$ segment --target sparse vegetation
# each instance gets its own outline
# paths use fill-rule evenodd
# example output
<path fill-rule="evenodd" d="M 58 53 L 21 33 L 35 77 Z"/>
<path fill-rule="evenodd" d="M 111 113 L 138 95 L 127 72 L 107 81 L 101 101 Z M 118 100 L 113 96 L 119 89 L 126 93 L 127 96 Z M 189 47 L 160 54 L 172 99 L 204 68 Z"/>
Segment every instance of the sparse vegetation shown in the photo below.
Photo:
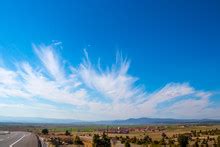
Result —
<path fill-rule="evenodd" d="M 125 147 L 130 147 L 131 146 L 129 142 L 127 140 L 125 143 Z"/>
<path fill-rule="evenodd" d="M 100 136 L 95 134 L 93 137 L 93 147 L 110 147 L 111 146 L 110 139 L 104 132 L 101 138 Z"/>
<path fill-rule="evenodd" d="M 164 126 L 166 125 L 144 126 L 109 126 L 108 130 L 108 134 L 101 134 L 106 131 L 106 126 L 73 126 L 61 125 L 59 126 L 55 125 L 33 126 L 8 126 L 13 129 L 10 130 L 16 130 L 29 131 L 34 132 L 45 139 L 45 141 L 51 144 L 56 146 L 63 145 L 73 145 L 75 144 L 80 145 L 84 144 L 96 147 L 97 145 L 103 146 L 103 143 L 110 147 L 110 141 L 116 145 L 127 146 L 139 145 L 146 146 L 159 146 L 163 145 L 170 146 L 186 146 L 181 143 L 186 141 L 182 138 L 180 140 L 181 136 L 186 136 L 188 139 L 188 146 L 213 146 L 215 147 L 220 146 L 220 129 L 220 125 L 206 125 L 172 125 Z M 118 128 L 120 128 L 120 133 L 117 132 Z M 127 129 L 129 131 L 123 131 Z"/>
<path fill-rule="evenodd" d="M 67 130 L 66 129 L 65 135 L 68 136 L 72 134 Z"/>
<path fill-rule="evenodd" d="M 218 136 L 217 139 L 217 146 L 220 147 L 220 136 Z"/>
<path fill-rule="evenodd" d="M 75 136 L 74 143 L 76 145 L 83 145 L 83 143 L 80 138 L 79 136 Z"/>
<path fill-rule="evenodd" d="M 178 140 L 180 147 L 186 147 L 188 145 L 189 141 L 189 137 L 185 135 L 181 135 L 183 134 L 179 135 Z"/>
<path fill-rule="evenodd" d="M 49 132 L 48 129 L 47 130 L 46 128 L 42 130 L 42 134 L 47 135 L 48 135 Z"/>

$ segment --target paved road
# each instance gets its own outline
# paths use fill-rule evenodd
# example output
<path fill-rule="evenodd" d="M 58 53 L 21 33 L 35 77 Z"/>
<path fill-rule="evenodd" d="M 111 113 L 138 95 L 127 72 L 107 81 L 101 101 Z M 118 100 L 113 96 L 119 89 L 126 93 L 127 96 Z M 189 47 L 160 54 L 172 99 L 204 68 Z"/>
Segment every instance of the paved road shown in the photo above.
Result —
<path fill-rule="evenodd" d="M 0 147 L 39 147 L 38 144 L 38 140 L 36 136 L 36 135 L 33 134 L 28 132 L 12 132 L 9 134 L 4 134 L 6 135 L 1 134 L 0 137 Z"/>

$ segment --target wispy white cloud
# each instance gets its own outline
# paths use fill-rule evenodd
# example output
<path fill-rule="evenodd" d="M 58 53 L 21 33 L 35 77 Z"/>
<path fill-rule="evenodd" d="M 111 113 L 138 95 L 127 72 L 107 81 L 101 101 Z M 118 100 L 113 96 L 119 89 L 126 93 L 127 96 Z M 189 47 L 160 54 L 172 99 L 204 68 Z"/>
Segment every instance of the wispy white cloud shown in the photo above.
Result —
<path fill-rule="evenodd" d="M 21 85 L 23 84 L 21 82 L 20 84 L 19 78 L 19 74 L 18 76 L 17 72 L 11 70 L 5 69 L 0 67 L 0 97 L 17 97 L 26 98 L 30 98 L 30 97 L 29 93 L 28 93 L 24 91 L 23 90 Z"/>
<path fill-rule="evenodd" d="M 21 66 L 22 69 L 21 74 L 23 81 L 23 86 L 29 93 L 33 95 L 33 97 L 35 96 L 51 100 L 52 101 L 64 103 L 69 103 L 75 105 L 81 105 L 85 103 L 84 99 L 86 98 L 86 91 L 82 89 L 78 89 L 72 92 L 64 85 L 60 85 L 59 82 L 51 80 L 50 80 L 41 73 L 34 72 L 31 66 L 27 63 L 23 63 Z"/>
<path fill-rule="evenodd" d="M 12 85 L 17 83 L 16 76 L 17 78 L 17 73 L 13 71 L 6 69 L 0 67 L 0 84 L 8 85 Z"/>
<path fill-rule="evenodd" d="M 131 76 L 127 73 L 130 65 L 129 61 L 125 60 L 124 61 L 122 57 L 117 57 L 117 61 L 116 64 L 112 65 L 111 68 L 106 68 L 106 70 L 100 69 L 102 68 L 98 65 L 96 66 L 92 64 L 90 60 L 89 59 L 88 54 L 85 50 L 85 58 L 78 71 L 80 77 L 85 85 L 91 89 L 100 92 L 103 96 L 108 98 L 112 100 L 115 104 L 116 103 L 120 101 L 123 101 L 124 103 L 129 102 L 134 98 L 140 98 L 144 96 L 145 92 L 142 88 L 135 86 L 135 82 L 137 81 L 137 78 Z"/>
<path fill-rule="evenodd" d="M 13 99 L 13 97 L 25 98 L 28 101 L 40 98 L 49 101 L 57 103 L 61 105 L 66 104 L 72 105 L 72 110 L 59 111 L 59 107 L 46 106 L 42 100 L 40 104 L 33 105 L 33 109 L 25 105 L 21 105 L 1 104 L 0 106 L 5 108 L 10 106 L 15 108 L 22 107 L 22 112 L 28 109 L 30 113 L 43 113 L 42 109 L 50 109 L 51 114 L 55 115 L 56 113 L 60 115 L 66 116 L 72 113 L 77 113 L 70 116 L 78 116 L 79 119 L 112 119 L 134 117 L 145 117 L 149 116 L 154 117 L 176 117 L 180 116 L 185 118 L 190 117 L 202 117 L 201 114 L 212 117 L 220 117 L 218 116 L 214 116 L 214 111 L 219 111 L 219 109 L 213 108 L 211 100 L 212 92 L 197 90 L 188 83 L 169 83 L 162 88 L 153 92 L 149 92 L 143 88 L 145 86 L 137 84 L 138 78 L 129 74 L 130 63 L 127 59 L 123 58 L 121 54 L 116 54 L 116 63 L 103 69 L 99 60 L 97 65 L 92 63 L 87 52 L 85 50 L 85 57 L 82 63 L 77 66 L 70 66 L 70 68 L 66 68 L 61 55 L 56 52 L 56 44 L 47 46 L 45 45 L 33 45 L 33 48 L 42 65 L 35 67 L 26 61 L 16 63 L 17 67 L 17 70 L 12 70 L 0 67 L 0 98 L 8 98 Z M 45 117 L 50 115 L 45 113 Z M 162 103 L 163 107 L 159 107 Z M 37 108 L 43 108 L 40 110 Z"/>
<path fill-rule="evenodd" d="M 165 101 L 168 101 L 174 98 L 186 95 L 192 94 L 194 92 L 194 88 L 192 87 L 187 83 L 170 83 L 168 84 L 164 87 L 158 91 L 155 92 L 149 96 L 148 103 L 149 101 L 156 104 L 161 103 Z"/>
<path fill-rule="evenodd" d="M 183 96 L 186 96 L 191 94 L 194 93 L 194 88 L 192 88 L 189 84 L 185 83 L 170 83 L 166 85 L 164 85 L 166 86 L 148 95 L 145 101 L 141 103 L 138 107 L 142 115 L 145 114 L 151 115 L 157 113 L 157 108 L 156 108 L 159 104 L 173 100 Z"/>
<path fill-rule="evenodd" d="M 189 100 L 197 102 L 196 98 L 200 99 L 205 97 L 209 100 L 211 96 L 210 92 L 203 92 L 196 90 L 191 86 L 187 83 L 169 83 L 162 88 L 152 93 L 148 92 L 136 84 L 137 78 L 132 76 L 128 74 L 130 64 L 126 59 L 125 61 L 119 53 L 116 58 L 116 64 L 111 65 L 111 68 L 107 67 L 106 70 L 101 68 L 99 64 L 97 65 L 92 64 L 90 60 L 87 52 L 85 52 L 85 59 L 81 64 L 78 72 L 84 84 L 92 90 L 102 94 L 102 96 L 111 99 L 112 101 L 107 103 L 103 110 L 102 106 L 96 105 L 96 109 L 114 118 L 120 118 L 137 117 L 150 116 L 152 117 L 159 116 L 161 110 L 158 107 L 159 105 L 164 103 L 171 102 L 180 101 L 182 96 Z M 195 116 L 198 115 L 196 110 L 194 110 L 198 108 L 192 105 L 188 105 L 188 110 L 192 110 L 191 114 Z M 208 110 L 211 103 L 207 101 L 208 105 L 204 106 L 204 111 Z M 165 104 L 163 109 L 169 109 L 168 108 Z M 198 103 L 198 106 L 202 106 L 202 103 Z M 187 106 L 187 102 L 182 104 Z M 162 117 L 167 117 L 164 113 Z M 196 97 L 190 97 L 194 95 Z M 175 117 L 178 115 L 172 115 Z M 187 118 L 187 115 L 183 117 Z"/>
<path fill-rule="evenodd" d="M 65 75 L 64 68 L 60 62 L 59 56 L 56 54 L 55 53 L 54 49 L 52 45 L 47 46 L 43 45 L 38 45 L 40 46 L 33 45 L 33 47 L 39 58 L 49 73 L 50 74 L 54 77 L 53 78 L 59 81 L 61 80 L 65 80 Z"/>
<path fill-rule="evenodd" d="M 171 117 L 182 118 L 219 118 L 220 116 L 220 108 L 218 108 L 212 107 L 212 103 L 210 101 L 210 92 L 197 92 L 197 94 L 187 99 L 181 100 L 174 103 L 168 108 L 162 110 L 162 115 L 167 114 Z"/>

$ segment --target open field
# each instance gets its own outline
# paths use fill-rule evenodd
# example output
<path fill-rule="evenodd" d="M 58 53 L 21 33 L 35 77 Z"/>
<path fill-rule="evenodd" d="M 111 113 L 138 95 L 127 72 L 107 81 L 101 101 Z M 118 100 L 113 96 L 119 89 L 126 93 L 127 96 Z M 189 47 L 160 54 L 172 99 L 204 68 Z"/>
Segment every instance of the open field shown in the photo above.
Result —
<path fill-rule="evenodd" d="M 201 132 L 199 135 L 195 136 L 192 135 L 190 143 L 192 145 L 194 144 L 196 139 L 199 139 L 201 144 L 203 140 L 209 138 L 213 138 L 216 140 L 220 132 L 218 132 L 215 134 L 209 134 L 208 132 L 211 130 L 220 130 L 220 125 L 162 125 L 146 126 L 142 126 L 90 126 L 83 126 L 67 127 L 63 127 L 51 128 L 50 130 L 53 135 L 61 138 L 65 138 L 65 134 L 64 136 L 66 130 L 70 131 L 73 136 L 77 135 L 88 144 L 90 141 L 90 146 L 92 143 L 92 137 L 95 133 L 100 135 L 104 132 L 106 132 L 111 139 L 114 140 L 114 139 L 119 137 L 118 141 L 116 142 L 116 146 L 125 146 L 119 142 L 121 142 L 120 137 L 123 138 L 133 138 L 135 137 L 139 139 L 143 138 L 147 135 L 148 136 L 153 140 L 151 141 L 156 141 L 160 142 L 162 139 L 162 133 L 166 134 L 167 139 L 168 138 L 172 138 L 174 140 L 174 144 L 177 144 L 177 136 L 180 134 L 189 134 L 193 133 L 191 131 Z M 118 129 L 120 128 L 121 131 L 125 130 L 129 131 L 124 133 L 118 132 L 112 132 Z M 215 144 L 212 140 L 208 143 L 211 144 Z"/>
<path fill-rule="evenodd" d="M 197 141 L 199 145 L 205 144 L 212 145 L 217 143 L 217 137 L 220 136 L 220 124 L 189 124 L 185 125 L 181 124 L 177 125 L 133 125 L 114 126 L 100 125 L 74 125 L 36 124 L 0 124 L 0 130 L 15 131 L 20 131 L 31 132 L 37 135 L 46 142 L 52 146 L 52 144 L 69 145 L 73 146 L 74 140 L 78 135 L 84 146 L 92 146 L 92 142 L 94 134 L 99 134 L 101 137 L 104 131 L 110 140 L 112 145 L 115 144 L 115 146 L 124 146 L 125 141 L 130 141 L 131 146 L 146 146 L 146 144 L 159 145 L 163 140 L 167 144 L 171 143 L 178 146 L 178 136 L 181 134 L 187 135 L 190 139 L 189 141 L 189 145 L 193 146 Z M 142 142 L 144 137 L 145 139 L 147 135 L 149 138 L 151 143 L 144 143 L 132 141 L 134 138 Z M 42 129 L 48 128 L 48 134 L 42 134 Z M 67 131 L 70 134 L 66 134 Z"/>

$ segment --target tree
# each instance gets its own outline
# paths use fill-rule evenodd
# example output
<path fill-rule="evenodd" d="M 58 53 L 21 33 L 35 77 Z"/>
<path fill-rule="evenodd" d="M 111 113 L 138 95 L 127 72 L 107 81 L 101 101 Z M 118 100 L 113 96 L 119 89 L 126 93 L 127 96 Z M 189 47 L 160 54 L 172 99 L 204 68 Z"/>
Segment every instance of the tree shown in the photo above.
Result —
<path fill-rule="evenodd" d="M 137 140 L 136 136 L 135 136 L 131 138 L 131 143 L 136 143 L 137 141 Z"/>
<path fill-rule="evenodd" d="M 194 147 L 199 147 L 199 138 L 197 137 L 195 142 Z"/>
<path fill-rule="evenodd" d="M 204 139 L 203 138 L 202 145 L 204 146 L 208 146 L 208 140 Z"/>
<path fill-rule="evenodd" d="M 102 139 L 102 144 L 106 147 L 111 147 L 111 143 L 109 137 L 104 133 L 103 132 Z"/>
<path fill-rule="evenodd" d="M 93 146 L 95 147 L 99 144 L 100 140 L 100 136 L 98 134 L 94 134 L 93 139 Z"/>
<path fill-rule="evenodd" d="M 166 138 L 167 136 L 164 132 L 161 134 L 162 138 Z"/>
<path fill-rule="evenodd" d="M 198 141 L 196 140 L 194 145 L 195 147 L 199 147 Z"/>
<path fill-rule="evenodd" d="M 79 136 L 76 136 L 74 140 L 74 144 L 77 145 L 83 145 L 83 143 L 80 138 Z"/>
<path fill-rule="evenodd" d="M 104 132 L 101 139 L 100 136 L 96 134 L 93 136 L 93 147 L 110 147 L 111 145 L 110 139 Z"/>
<path fill-rule="evenodd" d="M 186 147 L 189 141 L 189 137 L 185 135 L 179 135 L 178 138 L 179 145 L 182 147 Z"/>
<path fill-rule="evenodd" d="M 125 143 L 125 147 L 130 147 L 131 146 L 129 142 L 127 140 Z"/>
<path fill-rule="evenodd" d="M 66 129 L 65 135 L 68 136 L 72 134 L 67 130 Z"/>
<path fill-rule="evenodd" d="M 48 128 L 47 130 L 46 128 L 42 130 L 42 134 L 47 135 L 49 133 Z"/>
<path fill-rule="evenodd" d="M 214 143 L 213 144 L 214 147 L 217 147 L 217 144 L 215 138 L 213 138 Z"/>
<path fill-rule="evenodd" d="M 217 139 L 217 146 L 220 147 L 220 136 L 218 136 Z"/>
<path fill-rule="evenodd" d="M 169 145 L 173 145 L 175 141 L 172 139 L 170 137 L 168 141 Z"/>
<path fill-rule="evenodd" d="M 159 143 L 161 145 L 166 145 L 165 139 L 163 138 L 162 138 Z"/>
<path fill-rule="evenodd" d="M 196 130 L 191 130 L 192 135 L 195 137 L 197 136 L 197 134 Z"/>
<path fill-rule="evenodd" d="M 147 144 L 148 144 L 152 143 L 152 139 L 147 135 L 145 135 L 143 139 L 143 141 Z"/>
<path fill-rule="evenodd" d="M 156 140 L 155 141 L 154 139 L 153 144 L 158 145 L 160 142 Z"/>

